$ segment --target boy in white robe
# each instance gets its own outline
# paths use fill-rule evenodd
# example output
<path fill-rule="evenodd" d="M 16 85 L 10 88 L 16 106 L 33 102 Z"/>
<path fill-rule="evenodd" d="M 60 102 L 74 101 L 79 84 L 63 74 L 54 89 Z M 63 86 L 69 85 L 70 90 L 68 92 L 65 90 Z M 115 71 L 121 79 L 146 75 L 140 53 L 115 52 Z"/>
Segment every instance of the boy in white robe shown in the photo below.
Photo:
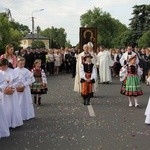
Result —
<path fill-rule="evenodd" d="M 23 91 L 18 92 L 19 103 L 21 108 L 22 119 L 24 120 L 28 120 L 35 117 L 35 115 L 33 105 L 31 93 L 30 87 L 29 85 L 33 83 L 36 80 L 32 80 L 33 77 L 34 79 L 33 75 L 28 69 L 24 68 L 25 63 L 25 59 L 22 57 L 18 57 L 17 60 L 17 68 L 14 69 L 16 73 L 17 75 L 18 73 L 19 79 L 18 87 L 21 87 L 22 85 Z"/>
<path fill-rule="evenodd" d="M 4 75 L 5 79 L 6 83 L 7 81 L 7 86 L 4 91 L 2 95 L 2 101 L 3 105 L 6 109 L 5 110 L 6 118 L 8 123 L 8 127 L 12 127 L 13 128 L 23 125 L 22 117 L 21 115 L 21 111 L 19 103 L 18 96 L 17 92 L 15 88 L 16 88 L 16 84 L 18 80 L 18 77 L 14 70 L 8 67 L 9 63 L 7 59 L 6 60 L 5 58 L 0 60 L 0 72 Z"/>
<path fill-rule="evenodd" d="M 4 107 L 2 103 L 2 92 L 5 88 L 6 86 L 6 82 L 4 77 L 2 73 L 0 73 L 0 139 L 2 137 L 6 137 L 10 136 L 10 133 L 8 125 L 5 114 Z"/>
<path fill-rule="evenodd" d="M 146 124 L 150 124 L 150 97 L 149 95 L 149 100 L 145 113 L 146 117 L 145 122 Z M 150 75 L 147 80 L 147 81 L 150 85 Z"/>

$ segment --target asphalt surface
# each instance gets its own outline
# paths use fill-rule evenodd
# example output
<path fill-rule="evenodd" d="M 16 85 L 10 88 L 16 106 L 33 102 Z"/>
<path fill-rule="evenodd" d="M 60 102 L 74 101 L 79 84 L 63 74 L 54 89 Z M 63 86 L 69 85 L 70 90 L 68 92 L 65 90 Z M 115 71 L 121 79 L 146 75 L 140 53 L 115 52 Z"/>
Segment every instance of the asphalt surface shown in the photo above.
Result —
<path fill-rule="evenodd" d="M 49 90 L 47 95 L 43 95 L 42 101 L 42 105 L 39 107 L 35 107 L 36 118 L 24 122 L 24 125 L 15 129 L 11 130 L 11 136 L 7 138 L 0 139 L 0 150 L 150 150 L 150 126 L 144 123 L 145 118 L 144 114 L 150 92 L 150 86 L 146 86 L 145 84 L 142 84 L 144 95 L 139 97 L 138 96 L 139 102 L 142 108 L 129 107 L 127 97 L 120 94 L 120 90 L 121 84 L 117 78 L 113 79 L 113 83 L 107 85 L 103 84 L 99 84 L 98 90 L 94 97 L 91 101 L 91 108 L 93 109 L 95 116 L 91 116 L 88 108 L 82 104 L 82 100 L 81 95 L 73 91 L 74 79 L 72 79 L 70 74 L 60 74 L 62 75 L 52 76 L 48 77 L 48 84 Z"/>

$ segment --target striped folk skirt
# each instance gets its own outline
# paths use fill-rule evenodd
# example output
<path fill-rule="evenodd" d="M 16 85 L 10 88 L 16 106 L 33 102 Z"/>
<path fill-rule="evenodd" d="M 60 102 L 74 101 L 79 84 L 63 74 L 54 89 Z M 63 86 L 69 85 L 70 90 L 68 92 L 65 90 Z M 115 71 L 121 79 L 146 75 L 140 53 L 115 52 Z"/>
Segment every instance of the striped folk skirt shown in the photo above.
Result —
<path fill-rule="evenodd" d="M 128 96 L 138 96 L 143 95 L 142 89 L 141 86 L 141 82 L 138 76 L 136 75 L 131 75 L 127 76 L 127 77 L 125 81 L 123 81 L 121 89 L 121 94 Z"/>

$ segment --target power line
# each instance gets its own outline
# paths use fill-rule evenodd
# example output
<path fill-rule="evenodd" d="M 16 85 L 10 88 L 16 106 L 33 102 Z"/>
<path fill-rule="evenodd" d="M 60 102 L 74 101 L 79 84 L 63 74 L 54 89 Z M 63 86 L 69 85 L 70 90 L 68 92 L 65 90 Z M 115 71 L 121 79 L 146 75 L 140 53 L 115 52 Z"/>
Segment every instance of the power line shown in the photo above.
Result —
<path fill-rule="evenodd" d="M 12 9 L 12 11 L 16 12 L 17 14 L 19 14 L 20 16 L 18 16 L 18 18 L 22 19 L 22 20 L 28 20 L 29 21 L 29 19 L 25 19 L 25 18 L 23 18 L 24 16 L 23 14 L 16 10 L 17 9 L 12 6 L 10 4 L 6 2 L 6 0 L 5 1 L 1 1 L 7 7 L 9 6 Z M 23 18 L 23 19 L 22 18 Z"/>
<path fill-rule="evenodd" d="M 22 12 L 24 12 L 24 10 L 20 9 L 20 7 L 19 8 L 18 7 L 16 8 L 16 3 L 14 1 L 11 0 L 12 1 L 4 0 L 7 1 L 7 3 L 11 4 L 11 5 L 14 8 L 17 9 L 16 11 L 19 13 L 24 17 L 24 14 Z M 18 10 L 19 10 L 19 11 Z"/>
<path fill-rule="evenodd" d="M 2 1 L 10 7 L 16 12 L 20 15 L 24 17 L 24 13 L 23 15 L 22 13 L 17 10 L 19 9 L 15 7 L 17 6 L 13 6 L 11 2 L 9 2 L 6 0 L 4 1 Z"/>

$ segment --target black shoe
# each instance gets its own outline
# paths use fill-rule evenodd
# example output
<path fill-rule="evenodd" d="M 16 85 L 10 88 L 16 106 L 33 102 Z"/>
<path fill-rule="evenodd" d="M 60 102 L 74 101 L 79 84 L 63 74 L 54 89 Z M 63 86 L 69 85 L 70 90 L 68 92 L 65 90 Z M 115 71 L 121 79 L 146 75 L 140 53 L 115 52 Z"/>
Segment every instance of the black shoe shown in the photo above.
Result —
<path fill-rule="evenodd" d="M 37 100 L 35 96 L 34 98 L 34 104 L 38 103 L 37 102 Z"/>
<path fill-rule="evenodd" d="M 38 98 L 38 105 L 41 105 L 41 98 Z"/>
<path fill-rule="evenodd" d="M 82 99 L 84 100 L 83 104 L 86 105 L 87 103 L 86 104 L 86 99 Z"/>
<path fill-rule="evenodd" d="M 87 105 L 90 105 L 90 98 L 87 98 Z"/>
<path fill-rule="evenodd" d="M 86 104 L 89 105 L 90 105 L 90 101 L 89 103 Z"/>

